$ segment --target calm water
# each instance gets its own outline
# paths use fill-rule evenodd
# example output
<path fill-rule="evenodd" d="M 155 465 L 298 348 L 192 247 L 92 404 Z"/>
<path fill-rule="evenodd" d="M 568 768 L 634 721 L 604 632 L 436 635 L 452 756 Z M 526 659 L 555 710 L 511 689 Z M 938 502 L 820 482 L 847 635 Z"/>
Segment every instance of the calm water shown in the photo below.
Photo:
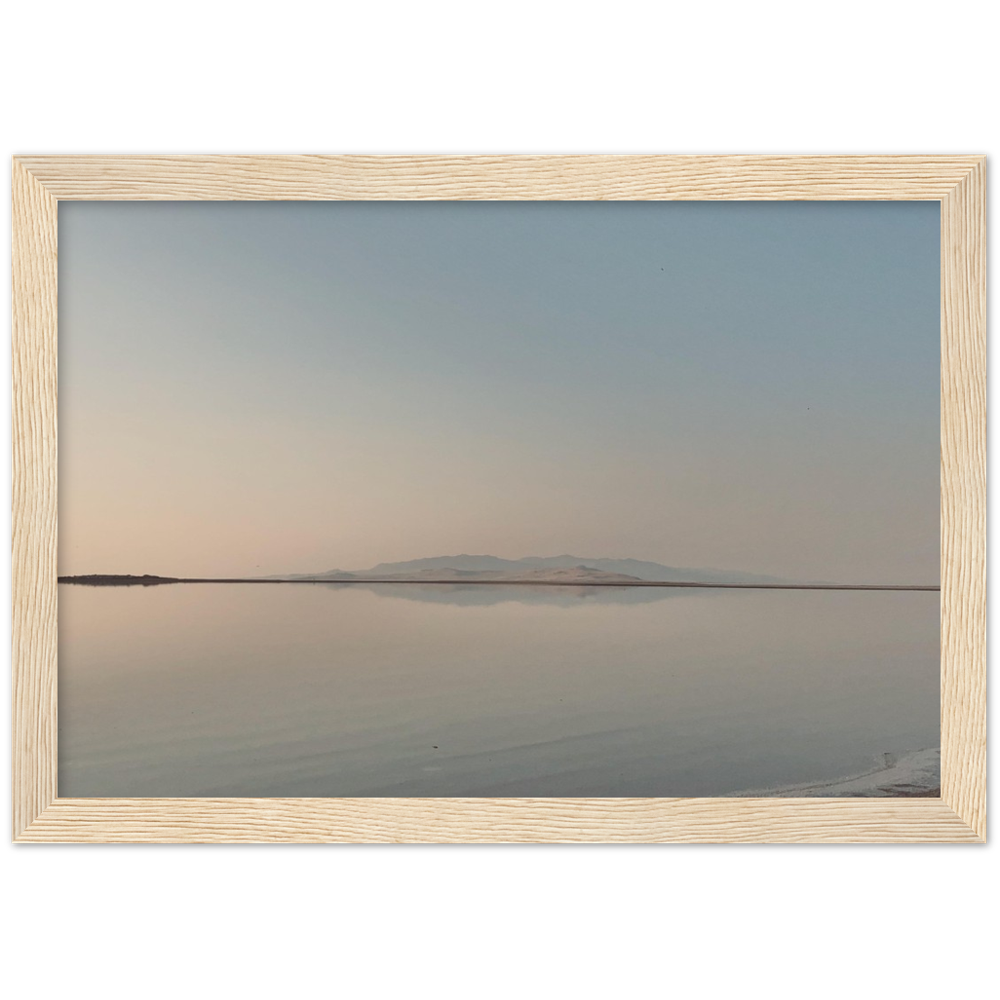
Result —
<path fill-rule="evenodd" d="M 714 591 L 296 585 L 274 584 L 95 588 L 59 585 L 59 794 L 63 796 L 324 796 L 379 795 L 704 796 L 830 779 L 866 770 L 877 755 L 939 745 L 939 594 L 929 593 Z"/>

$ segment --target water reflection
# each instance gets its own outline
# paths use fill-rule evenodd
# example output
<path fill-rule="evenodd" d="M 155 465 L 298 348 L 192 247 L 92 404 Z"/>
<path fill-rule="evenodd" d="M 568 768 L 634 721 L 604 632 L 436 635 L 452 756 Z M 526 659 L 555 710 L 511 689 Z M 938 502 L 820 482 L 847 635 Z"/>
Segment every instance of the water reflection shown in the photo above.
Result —
<path fill-rule="evenodd" d="M 462 606 L 489 606 L 511 602 L 523 604 L 542 605 L 571 608 L 583 604 L 646 604 L 681 596 L 700 588 L 687 588 L 511 585 L 491 586 L 480 584 L 395 584 L 391 583 L 355 584 L 342 584 L 333 583 L 317 585 L 334 590 L 364 589 L 379 597 Z M 709 595 L 718 591 L 704 591 Z"/>
<path fill-rule="evenodd" d="M 882 755 L 938 745 L 939 634 L 938 594 L 412 585 L 204 585 L 115 588 L 60 586 L 59 717 L 59 794 L 64 796 L 635 795 L 715 795 L 829 779 L 861 772 Z"/>

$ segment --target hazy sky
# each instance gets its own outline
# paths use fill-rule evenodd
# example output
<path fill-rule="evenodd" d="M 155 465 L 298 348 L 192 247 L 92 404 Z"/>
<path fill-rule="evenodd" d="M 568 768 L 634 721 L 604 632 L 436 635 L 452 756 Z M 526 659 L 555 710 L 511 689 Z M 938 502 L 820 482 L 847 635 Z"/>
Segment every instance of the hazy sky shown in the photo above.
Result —
<path fill-rule="evenodd" d="M 939 576 L 939 213 L 938 203 L 64 203 L 60 203 L 60 572 L 65 573 L 253 574 L 366 568 L 378 562 L 459 553 L 649 558 L 663 563 L 849 582 L 935 583 Z"/>

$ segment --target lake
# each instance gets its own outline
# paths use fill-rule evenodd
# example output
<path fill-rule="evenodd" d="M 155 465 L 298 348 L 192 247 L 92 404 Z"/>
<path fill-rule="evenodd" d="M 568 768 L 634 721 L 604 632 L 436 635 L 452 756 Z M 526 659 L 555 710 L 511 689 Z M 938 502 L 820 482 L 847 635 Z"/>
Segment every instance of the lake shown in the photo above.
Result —
<path fill-rule="evenodd" d="M 939 593 L 293 584 L 94 587 L 59 585 L 59 796 L 712 796 L 829 780 L 869 770 L 881 755 L 939 746 Z"/>

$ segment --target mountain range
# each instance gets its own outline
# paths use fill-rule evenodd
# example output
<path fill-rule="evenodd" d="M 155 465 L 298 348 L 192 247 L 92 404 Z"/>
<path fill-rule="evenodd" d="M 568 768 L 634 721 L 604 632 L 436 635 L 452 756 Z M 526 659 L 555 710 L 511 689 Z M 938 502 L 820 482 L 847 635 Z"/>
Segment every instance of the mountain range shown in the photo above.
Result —
<path fill-rule="evenodd" d="M 286 575 L 282 579 L 357 580 L 445 580 L 458 582 L 471 579 L 506 581 L 585 583 L 626 583 L 630 580 L 641 581 L 705 583 L 755 583 L 780 582 L 778 578 L 742 572 L 668 566 L 647 560 L 578 557 L 570 554 L 548 557 L 531 556 L 515 560 L 488 555 L 441 556 L 391 563 L 381 563 L 369 569 L 348 571 L 333 569 L 317 573 Z"/>

